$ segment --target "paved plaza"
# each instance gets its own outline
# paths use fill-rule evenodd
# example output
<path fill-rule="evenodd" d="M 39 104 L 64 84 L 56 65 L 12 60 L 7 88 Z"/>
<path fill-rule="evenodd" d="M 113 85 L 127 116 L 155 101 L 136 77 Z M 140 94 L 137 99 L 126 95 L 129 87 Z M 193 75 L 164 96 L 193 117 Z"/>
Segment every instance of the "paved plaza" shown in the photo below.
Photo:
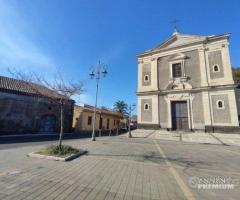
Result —
<path fill-rule="evenodd" d="M 128 138 L 124 135 L 112 137 L 102 137 L 93 142 L 88 139 L 77 139 L 64 141 L 65 144 L 69 144 L 75 147 L 89 150 L 87 154 L 69 162 L 64 162 L 32 158 L 25 156 L 30 152 L 37 151 L 49 142 L 33 143 L 29 143 L 25 145 L 4 144 L 0 151 L 0 200 L 9 200 L 13 199 L 20 200 L 40 199 L 44 200 L 63 199 L 71 200 L 75 199 L 84 200 L 90 200 L 97 199 L 101 200 L 124 199 L 143 200 L 152 199 L 225 199 L 239 199 L 240 191 L 240 187 L 239 183 L 240 177 L 240 150 L 239 146 L 229 146 L 221 144 L 204 144 L 166 140 L 162 140 L 156 136 L 156 132 L 148 132 L 139 134 L 135 131 L 132 138 Z M 217 177 L 234 180 L 234 188 L 230 189 L 209 189 L 197 188 L 195 183 L 198 178 L 215 178 Z"/>

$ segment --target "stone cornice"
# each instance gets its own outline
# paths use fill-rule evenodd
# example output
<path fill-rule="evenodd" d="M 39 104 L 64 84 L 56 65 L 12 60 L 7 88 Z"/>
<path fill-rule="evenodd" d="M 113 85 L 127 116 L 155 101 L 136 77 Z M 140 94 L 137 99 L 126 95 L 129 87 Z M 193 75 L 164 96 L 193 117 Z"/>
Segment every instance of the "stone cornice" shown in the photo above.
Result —
<path fill-rule="evenodd" d="M 223 90 L 236 88 L 238 86 L 235 84 L 228 85 L 212 86 L 202 87 L 190 89 L 178 90 L 157 90 L 141 92 L 137 92 L 137 96 L 141 96 L 154 95 L 161 95 L 175 93 L 184 93 L 188 92 L 193 93 L 205 91 L 206 91 Z"/>
<path fill-rule="evenodd" d="M 198 42 L 190 43 L 184 45 L 178 46 L 167 48 L 157 50 L 153 51 L 151 51 L 143 53 L 137 54 L 138 59 L 139 58 L 142 58 L 147 56 L 151 56 L 157 54 L 157 53 L 161 53 L 170 51 L 183 48 L 195 45 L 202 44 L 203 44 L 203 41 Z"/>

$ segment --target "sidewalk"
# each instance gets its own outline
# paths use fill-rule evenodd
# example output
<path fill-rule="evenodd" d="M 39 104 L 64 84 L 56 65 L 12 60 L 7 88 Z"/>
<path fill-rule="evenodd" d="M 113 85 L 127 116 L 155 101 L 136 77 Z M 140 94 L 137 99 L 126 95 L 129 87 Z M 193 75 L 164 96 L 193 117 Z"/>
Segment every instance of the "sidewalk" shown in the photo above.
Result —
<path fill-rule="evenodd" d="M 190 142 L 208 144 L 218 144 L 227 145 L 240 146 L 240 134 L 233 134 L 225 133 L 227 134 L 221 133 L 214 133 L 194 132 L 182 132 L 182 140 L 184 142 Z M 150 130 L 139 129 L 132 131 L 132 136 L 135 137 L 150 138 L 163 140 L 180 141 L 180 134 L 181 132 L 175 132 L 163 130 Z"/>

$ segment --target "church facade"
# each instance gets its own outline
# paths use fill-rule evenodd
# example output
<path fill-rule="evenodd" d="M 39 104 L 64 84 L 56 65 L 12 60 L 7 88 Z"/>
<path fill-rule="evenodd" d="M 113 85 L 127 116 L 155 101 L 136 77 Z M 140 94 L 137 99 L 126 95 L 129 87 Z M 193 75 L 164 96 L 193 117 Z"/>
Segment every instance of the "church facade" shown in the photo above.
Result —
<path fill-rule="evenodd" d="M 237 88 L 233 80 L 229 52 L 229 40 L 230 34 L 215 35 L 209 36 L 201 36 L 181 34 L 175 31 L 170 38 L 154 48 L 137 55 L 138 63 L 138 87 L 137 91 L 138 99 L 138 124 L 139 128 L 178 130 L 229 131 L 239 131 L 239 103 L 238 99 L 239 93 Z"/>

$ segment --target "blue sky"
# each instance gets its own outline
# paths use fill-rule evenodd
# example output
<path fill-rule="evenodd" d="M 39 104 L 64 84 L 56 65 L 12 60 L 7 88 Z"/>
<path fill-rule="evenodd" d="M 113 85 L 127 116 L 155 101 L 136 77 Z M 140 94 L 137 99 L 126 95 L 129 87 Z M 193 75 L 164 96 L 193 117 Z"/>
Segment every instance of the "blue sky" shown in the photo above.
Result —
<path fill-rule="evenodd" d="M 129 103 L 136 103 L 137 71 L 136 53 L 144 51 L 155 46 L 172 34 L 173 26 L 170 22 L 175 19 L 179 20 L 178 27 L 180 32 L 188 34 L 210 35 L 231 32 L 231 60 L 233 66 L 240 66 L 240 17 L 239 12 L 240 0 L 170 0 L 166 1 L 154 0 L 123 0 L 119 1 L 107 0 L 20 0 L 0 0 L 0 75 L 9 75 L 7 71 L 8 66 L 15 69 L 34 71 L 49 78 L 57 69 L 61 71 L 67 80 L 84 80 L 86 91 L 81 99 L 81 103 L 94 104 L 95 81 L 88 78 L 89 68 L 97 63 L 99 59 L 108 65 L 109 72 L 108 76 L 100 81 L 99 104 L 111 108 L 116 100 L 123 100 Z"/>

